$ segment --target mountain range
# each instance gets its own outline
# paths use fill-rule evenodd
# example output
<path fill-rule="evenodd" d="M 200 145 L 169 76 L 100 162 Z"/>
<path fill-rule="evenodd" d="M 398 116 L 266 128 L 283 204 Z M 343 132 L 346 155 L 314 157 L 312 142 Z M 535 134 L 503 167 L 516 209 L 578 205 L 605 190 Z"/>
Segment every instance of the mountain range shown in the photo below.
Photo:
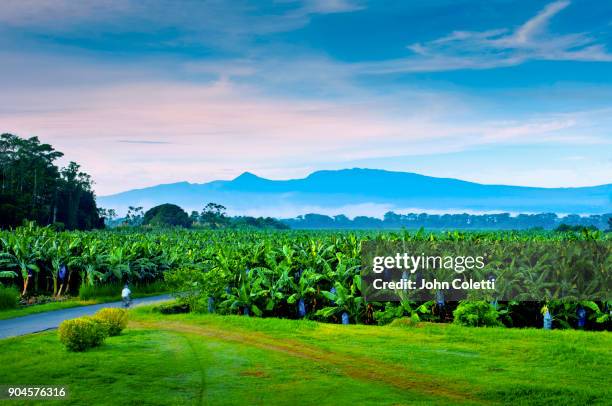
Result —
<path fill-rule="evenodd" d="M 558 188 L 548 188 L 482 184 L 449 178 L 440 178 L 405 172 L 355 168 L 351 169 L 317 171 L 302 179 L 278 180 L 267 179 L 246 172 L 232 180 L 219 180 L 200 184 L 185 182 L 158 185 L 141 189 L 135 189 L 112 195 L 98 197 L 98 205 L 107 209 L 114 208 L 120 216 L 126 213 L 128 206 L 141 206 L 145 209 L 164 203 L 174 203 L 189 211 L 202 209 L 207 202 L 220 203 L 227 207 L 230 214 L 281 217 L 291 217 L 308 213 L 382 216 L 387 210 L 402 213 L 410 212 L 451 213 L 505 212 L 516 213 L 535 213 L 544 212 L 586 214 L 599 214 L 612 212 L 612 184 L 588 187 Z"/>

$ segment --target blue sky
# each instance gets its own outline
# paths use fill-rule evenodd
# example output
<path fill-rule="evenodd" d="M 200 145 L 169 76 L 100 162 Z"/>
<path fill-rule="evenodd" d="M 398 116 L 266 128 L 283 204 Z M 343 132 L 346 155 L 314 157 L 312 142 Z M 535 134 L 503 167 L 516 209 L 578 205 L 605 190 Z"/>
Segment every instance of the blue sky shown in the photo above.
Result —
<path fill-rule="evenodd" d="M 315 170 L 360 166 L 409 171 L 481 182 L 556 187 L 612 183 L 612 3 L 601 1 L 398 1 L 318 0 L 257 2 L 229 1 L 135 1 L 5 0 L 0 10 L 0 131 L 38 137 L 62 150 L 95 178 L 97 193 L 103 195 L 137 187 L 185 180 L 195 182 L 232 178 L 245 171 L 276 179 L 304 176 Z"/>

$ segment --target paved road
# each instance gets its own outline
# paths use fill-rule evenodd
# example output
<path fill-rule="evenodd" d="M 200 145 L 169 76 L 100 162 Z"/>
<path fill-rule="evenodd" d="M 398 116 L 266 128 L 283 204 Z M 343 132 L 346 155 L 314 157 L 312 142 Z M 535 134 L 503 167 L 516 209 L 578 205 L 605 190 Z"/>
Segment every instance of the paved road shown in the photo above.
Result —
<path fill-rule="evenodd" d="M 16 336 L 29 334 L 46 330 L 57 328 L 62 321 L 88 315 L 92 315 L 102 308 L 111 307 L 120 307 L 122 302 L 115 302 L 84 306 L 52 311 L 4 320 L 0 320 L 0 339 Z M 172 299 L 172 295 L 161 295 L 149 297 L 133 299 L 132 307 L 140 305 L 151 304 Z"/>

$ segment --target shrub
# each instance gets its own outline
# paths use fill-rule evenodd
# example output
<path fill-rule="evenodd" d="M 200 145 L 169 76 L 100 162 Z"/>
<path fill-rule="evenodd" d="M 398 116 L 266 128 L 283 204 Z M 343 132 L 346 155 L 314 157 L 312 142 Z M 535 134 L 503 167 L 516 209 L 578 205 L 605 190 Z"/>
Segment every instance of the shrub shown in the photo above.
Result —
<path fill-rule="evenodd" d="M 189 313 L 191 310 L 189 305 L 185 303 L 170 303 L 166 304 L 163 304 L 156 307 L 153 309 L 162 314 L 172 314 Z"/>
<path fill-rule="evenodd" d="M 116 336 L 120 334 L 127 326 L 128 318 L 128 314 L 125 309 L 115 308 L 104 308 L 95 314 L 93 320 L 106 326 L 109 336 Z"/>
<path fill-rule="evenodd" d="M 418 316 L 416 317 L 404 317 L 396 319 L 393 320 L 390 324 L 391 327 L 414 327 L 418 325 Z"/>
<path fill-rule="evenodd" d="M 462 301 L 453 313 L 455 324 L 460 324 L 466 326 L 478 327 L 481 326 L 499 326 L 503 324 L 498 320 L 499 314 L 497 310 L 492 305 L 485 301 Z"/>
<path fill-rule="evenodd" d="M 16 308 L 19 302 L 20 295 L 18 290 L 13 286 L 7 287 L 0 285 L 0 310 Z"/>
<path fill-rule="evenodd" d="M 64 321 L 59 325 L 59 337 L 61 342 L 66 346 L 68 350 L 77 352 L 86 350 L 98 346 L 103 342 L 107 335 L 108 331 L 106 326 L 90 318 L 83 317 Z"/>

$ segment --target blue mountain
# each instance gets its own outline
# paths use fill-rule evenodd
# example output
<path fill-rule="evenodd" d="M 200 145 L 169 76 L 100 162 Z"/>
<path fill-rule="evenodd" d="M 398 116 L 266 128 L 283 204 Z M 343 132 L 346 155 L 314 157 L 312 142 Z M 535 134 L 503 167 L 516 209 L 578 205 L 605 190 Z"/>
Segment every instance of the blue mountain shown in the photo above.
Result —
<path fill-rule="evenodd" d="M 213 202 L 225 205 L 232 214 L 267 215 L 277 217 L 288 217 L 311 212 L 330 214 L 347 213 L 381 216 L 387 210 L 404 211 L 487 212 L 544 212 L 590 214 L 604 214 L 612 211 L 612 184 L 589 187 L 563 188 L 547 188 L 481 184 L 448 178 L 437 178 L 413 173 L 354 168 L 354 169 L 317 171 L 302 179 L 280 180 L 265 179 L 247 172 L 230 181 L 221 180 L 200 184 L 184 182 L 159 185 L 98 198 L 98 206 L 116 209 L 119 214 L 125 213 L 128 206 L 142 206 L 146 209 L 162 203 L 174 203 L 188 210 L 201 210 L 206 203 Z"/>

